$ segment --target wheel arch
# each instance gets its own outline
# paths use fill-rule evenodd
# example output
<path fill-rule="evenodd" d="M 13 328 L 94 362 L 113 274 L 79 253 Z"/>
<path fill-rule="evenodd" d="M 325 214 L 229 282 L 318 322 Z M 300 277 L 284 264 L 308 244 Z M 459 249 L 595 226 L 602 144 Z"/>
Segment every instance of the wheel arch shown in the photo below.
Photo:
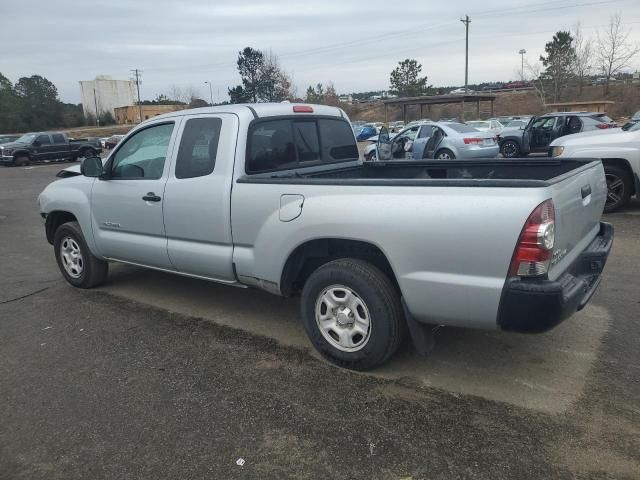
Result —
<path fill-rule="evenodd" d="M 52 211 L 47 215 L 45 223 L 45 227 L 46 237 L 48 242 L 53 245 L 54 238 L 56 230 L 63 224 L 68 222 L 75 221 L 77 222 L 78 220 L 74 214 L 70 212 L 66 211 Z"/>
<path fill-rule="evenodd" d="M 634 195 L 640 193 L 638 189 L 637 182 L 634 176 L 633 170 L 629 161 L 623 158 L 602 158 L 602 162 L 606 169 L 607 165 L 615 166 L 623 169 L 628 174 L 631 181 L 632 186 L 632 190 L 631 194 Z"/>
<path fill-rule="evenodd" d="M 331 261 L 341 258 L 355 258 L 369 262 L 380 269 L 384 274 L 388 276 L 396 288 L 400 290 L 394 271 L 387 257 L 381 248 L 371 242 L 353 239 L 334 238 L 330 237 L 309 240 L 295 247 L 288 257 L 283 267 L 280 279 L 280 292 L 287 297 L 301 291 L 307 278 L 319 267 Z"/>

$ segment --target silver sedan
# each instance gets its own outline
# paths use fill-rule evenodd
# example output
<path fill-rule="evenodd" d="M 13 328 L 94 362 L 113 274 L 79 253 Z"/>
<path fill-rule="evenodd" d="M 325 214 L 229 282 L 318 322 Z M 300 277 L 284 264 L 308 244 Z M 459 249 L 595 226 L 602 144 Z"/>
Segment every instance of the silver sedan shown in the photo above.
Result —
<path fill-rule="evenodd" d="M 499 152 L 499 147 L 496 137 L 488 132 L 481 132 L 467 125 L 454 122 L 425 122 L 405 129 L 392 139 L 386 130 L 381 131 L 376 144 L 372 144 L 366 147 L 364 154 L 366 160 L 373 161 L 438 159 L 442 160 L 457 159 L 496 158 Z"/>

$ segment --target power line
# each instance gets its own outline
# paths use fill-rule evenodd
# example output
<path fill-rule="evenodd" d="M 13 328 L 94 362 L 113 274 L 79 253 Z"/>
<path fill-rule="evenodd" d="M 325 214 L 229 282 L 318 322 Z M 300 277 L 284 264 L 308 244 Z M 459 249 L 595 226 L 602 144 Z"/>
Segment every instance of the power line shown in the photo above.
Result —
<path fill-rule="evenodd" d="M 453 21 L 447 21 L 435 25 L 431 23 L 417 24 L 408 28 L 351 41 L 338 43 L 295 51 L 278 55 L 279 59 L 288 59 L 307 56 L 320 53 L 327 53 L 333 50 L 356 46 L 385 39 L 406 37 L 415 35 L 416 29 L 427 28 L 431 31 L 435 29 L 452 25 Z M 558 5 L 558 0 L 539 3 L 534 6 L 527 5 L 480 12 L 472 15 L 476 17 L 485 17 L 498 18 L 511 15 L 527 14 L 573 8 L 624 2 L 629 0 L 600 0 L 564 5 Z M 160 71 L 174 71 L 186 69 L 212 69 L 236 66 L 236 61 L 225 61 L 220 63 L 170 67 L 154 69 Z M 557 6 L 542 7 L 542 6 L 556 4 Z"/>

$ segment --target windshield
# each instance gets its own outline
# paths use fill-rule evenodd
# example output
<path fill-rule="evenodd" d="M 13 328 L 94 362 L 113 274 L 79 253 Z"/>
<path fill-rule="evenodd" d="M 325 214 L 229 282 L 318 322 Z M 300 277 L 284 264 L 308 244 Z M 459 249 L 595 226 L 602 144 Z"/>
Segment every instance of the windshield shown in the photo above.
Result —
<path fill-rule="evenodd" d="M 475 128 L 491 128 L 491 126 L 490 122 L 482 121 L 470 121 L 466 123 L 468 125 Z"/>
<path fill-rule="evenodd" d="M 447 123 L 447 127 L 459 133 L 466 133 L 477 132 L 478 130 L 468 125 L 458 123 L 450 122 L 452 123 Z"/>
<path fill-rule="evenodd" d="M 639 122 L 631 123 L 629 123 L 622 127 L 622 130 L 627 131 L 633 132 L 636 131 L 640 131 L 640 120 Z"/>
<path fill-rule="evenodd" d="M 17 139 L 16 142 L 21 143 L 30 143 L 34 140 L 37 135 L 38 134 L 32 133 L 28 133 L 30 134 L 26 134 Z"/>

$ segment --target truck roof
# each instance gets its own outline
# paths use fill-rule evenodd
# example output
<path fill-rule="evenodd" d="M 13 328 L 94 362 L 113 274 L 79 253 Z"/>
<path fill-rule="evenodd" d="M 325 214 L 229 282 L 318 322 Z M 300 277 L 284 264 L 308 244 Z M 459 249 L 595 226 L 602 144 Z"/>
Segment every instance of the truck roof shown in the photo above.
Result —
<path fill-rule="evenodd" d="M 292 115 L 294 114 L 303 116 L 308 115 L 320 115 L 340 117 L 347 119 L 347 117 L 343 110 L 337 107 L 322 105 L 302 103 L 292 103 L 284 102 L 280 103 L 231 104 L 196 108 L 176 111 L 152 117 L 144 122 L 155 120 L 193 114 L 220 113 L 234 113 L 240 116 L 253 116 L 253 118 L 261 118 L 277 116 Z M 312 112 L 294 112 L 294 107 L 311 107 Z"/>

